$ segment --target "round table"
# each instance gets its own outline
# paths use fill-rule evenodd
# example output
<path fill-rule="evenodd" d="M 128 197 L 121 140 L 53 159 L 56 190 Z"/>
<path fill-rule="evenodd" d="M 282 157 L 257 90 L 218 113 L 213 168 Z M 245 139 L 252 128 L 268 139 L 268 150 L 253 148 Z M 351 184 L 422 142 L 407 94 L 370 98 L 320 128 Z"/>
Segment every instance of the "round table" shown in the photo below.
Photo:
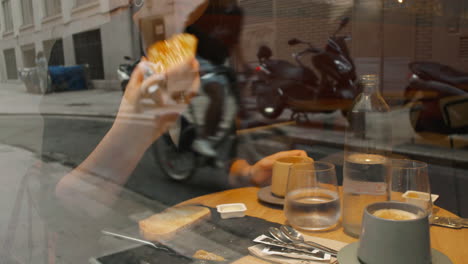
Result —
<path fill-rule="evenodd" d="M 194 198 L 181 203 L 181 205 L 192 204 L 201 204 L 212 207 L 216 207 L 216 205 L 228 203 L 244 203 L 248 208 L 246 214 L 250 216 L 261 218 L 271 222 L 276 222 L 282 224 L 286 223 L 286 219 L 281 208 L 270 206 L 261 202 L 257 198 L 258 187 L 245 187 L 206 195 Z M 448 256 L 454 264 L 458 264 L 467 263 L 468 259 L 468 251 L 465 251 L 468 244 L 468 228 L 462 229 L 453 229 L 435 226 L 430 226 L 431 242 L 431 246 Z M 357 241 L 357 239 L 350 237 L 343 232 L 343 228 L 340 227 L 332 231 L 324 232 L 308 232 L 309 235 L 331 239 L 348 243 Z M 455 217 L 455 215 L 441 208 L 436 208 L 436 215 Z"/>

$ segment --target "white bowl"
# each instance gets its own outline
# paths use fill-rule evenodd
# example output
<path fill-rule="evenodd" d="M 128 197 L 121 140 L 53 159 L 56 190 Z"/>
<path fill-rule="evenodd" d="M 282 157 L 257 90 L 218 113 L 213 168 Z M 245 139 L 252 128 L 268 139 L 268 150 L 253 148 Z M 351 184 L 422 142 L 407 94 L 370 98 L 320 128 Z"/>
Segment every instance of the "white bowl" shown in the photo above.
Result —
<path fill-rule="evenodd" d="M 424 207 L 424 205 L 429 199 L 429 193 L 422 192 L 416 191 L 407 191 L 401 196 L 405 198 L 407 203 L 409 203 Z M 438 199 L 439 195 L 435 194 L 431 194 L 431 199 L 433 204 L 437 199 Z"/>
<path fill-rule="evenodd" d="M 245 216 L 245 212 L 247 209 L 244 203 L 233 203 L 231 204 L 225 204 L 217 205 L 217 209 L 218 213 L 220 213 L 222 219 L 241 217 Z"/>

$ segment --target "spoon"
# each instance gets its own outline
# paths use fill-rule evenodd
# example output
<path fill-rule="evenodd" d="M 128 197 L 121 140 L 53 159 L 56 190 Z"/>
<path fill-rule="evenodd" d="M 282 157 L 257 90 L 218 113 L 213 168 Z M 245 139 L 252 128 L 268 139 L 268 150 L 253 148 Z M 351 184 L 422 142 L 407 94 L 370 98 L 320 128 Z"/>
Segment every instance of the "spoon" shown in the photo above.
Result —
<path fill-rule="evenodd" d="M 338 252 L 335 250 L 322 245 L 314 242 L 309 241 L 305 241 L 303 235 L 298 231 L 292 227 L 291 226 L 281 225 L 280 230 L 283 234 L 286 237 L 291 241 L 295 243 L 299 243 L 308 245 L 320 250 L 324 251 L 335 257 L 336 257 Z"/>
<path fill-rule="evenodd" d="M 268 230 L 271 235 L 274 238 L 282 242 L 287 243 L 291 243 L 292 241 L 283 234 L 280 229 L 279 229 L 275 227 L 270 227 Z"/>

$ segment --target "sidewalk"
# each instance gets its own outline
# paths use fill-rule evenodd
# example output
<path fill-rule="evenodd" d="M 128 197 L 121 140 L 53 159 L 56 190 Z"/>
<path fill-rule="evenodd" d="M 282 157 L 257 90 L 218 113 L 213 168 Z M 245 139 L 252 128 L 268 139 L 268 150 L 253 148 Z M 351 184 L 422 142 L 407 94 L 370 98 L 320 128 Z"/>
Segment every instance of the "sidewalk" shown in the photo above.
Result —
<path fill-rule="evenodd" d="M 121 100 L 122 92 L 118 90 L 105 90 L 99 89 L 65 92 L 42 95 L 27 93 L 23 84 L 0 83 L 0 115 L 9 114 L 59 114 L 82 115 L 105 117 L 114 116 L 118 109 Z"/>

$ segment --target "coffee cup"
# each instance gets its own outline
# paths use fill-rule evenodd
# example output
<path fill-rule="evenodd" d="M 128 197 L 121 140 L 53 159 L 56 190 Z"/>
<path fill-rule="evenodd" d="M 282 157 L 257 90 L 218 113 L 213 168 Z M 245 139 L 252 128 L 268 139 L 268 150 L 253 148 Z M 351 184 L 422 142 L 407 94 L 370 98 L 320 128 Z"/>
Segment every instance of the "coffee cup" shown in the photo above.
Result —
<path fill-rule="evenodd" d="M 431 253 L 429 227 L 428 213 L 420 207 L 412 204 L 396 202 L 380 202 L 369 204 L 364 211 L 360 240 L 358 250 L 358 257 L 361 262 L 368 264 L 398 264 L 402 263 L 423 264 L 431 263 Z"/>
<path fill-rule="evenodd" d="M 271 191 L 273 195 L 280 197 L 284 197 L 286 193 L 288 178 L 291 166 L 296 165 L 302 164 L 306 165 L 308 164 L 312 164 L 313 160 L 311 157 L 293 156 L 291 157 L 286 157 L 278 159 L 274 162 L 272 170 L 272 180 Z"/>

